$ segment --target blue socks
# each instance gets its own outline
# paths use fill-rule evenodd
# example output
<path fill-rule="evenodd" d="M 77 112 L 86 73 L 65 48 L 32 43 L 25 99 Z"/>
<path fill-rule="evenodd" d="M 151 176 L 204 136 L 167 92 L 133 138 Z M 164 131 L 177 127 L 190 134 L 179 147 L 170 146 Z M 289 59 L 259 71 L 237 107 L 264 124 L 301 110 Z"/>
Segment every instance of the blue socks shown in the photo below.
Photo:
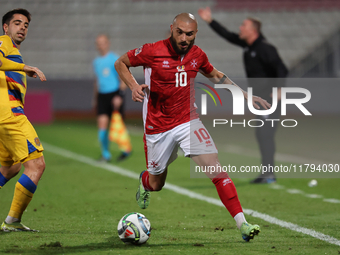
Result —
<path fill-rule="evenodd" d="M 22 175 L 19 179 L 18 182 L 25 188 L 30 192 L 33 194 L 35 193 L 37 187 L 36 185 L 27 175 L 23 174 Z"/>
<path fill-rule="evenodd" d="M 8 179 L 7 179 L 3 176 L 1 172 L 0 173 L 0 188 L 4 186 L 8 181 Z"/>
<path fill-rule="evenodd" d="M 102 156 L 107 160 L 110 160 L 111 158 L 111 153 L 109 151 L 109 145 L 108 130 L 104 129 L 99 129 L 98 133 L 98 137 L 100 144 L 102 152 Z"/>

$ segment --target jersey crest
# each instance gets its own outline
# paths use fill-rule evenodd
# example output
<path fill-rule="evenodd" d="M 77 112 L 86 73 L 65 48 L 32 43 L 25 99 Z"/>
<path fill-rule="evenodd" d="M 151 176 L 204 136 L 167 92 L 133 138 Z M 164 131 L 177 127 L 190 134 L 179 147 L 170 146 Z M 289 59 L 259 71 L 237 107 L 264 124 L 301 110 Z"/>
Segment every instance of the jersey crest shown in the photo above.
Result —
<path fill-rule="evenodd" d="M 177 66 L 177 68 L 178 72 L 185 71 L 185 66 L 183 65 L 179 66 Z"/>

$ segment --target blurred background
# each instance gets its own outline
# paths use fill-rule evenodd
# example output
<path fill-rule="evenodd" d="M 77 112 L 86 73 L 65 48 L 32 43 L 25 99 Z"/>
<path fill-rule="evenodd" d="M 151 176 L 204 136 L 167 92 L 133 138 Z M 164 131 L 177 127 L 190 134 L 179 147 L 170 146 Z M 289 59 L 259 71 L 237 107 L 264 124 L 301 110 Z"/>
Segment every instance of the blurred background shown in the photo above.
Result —
<path fill-rule="evenodd" d="M 170 23 L 179 12 L 189 12 L 195 15 L 199 24 L 196 42 L 207 54 L 212 64 L 232 78 L 244 78 L 245 74 L 242 61 L 242 49 L 228 43 L 213 32 L 204 21 L 199 18 L 197 10 L 202 7 L 210 6 L 215 19 L 232 31 L 238 32 L 239 26 L 246 17 L 253 16 L 260 18 L 263 24 L 263 33 L 269 42 L 276 46 L 283 60 L 289 69 L 290 77 L 299 78 L 340 78 L 340 1 L 332 0 L 207 0 L 203 1 L 155 0 L 40 0 L 13 0 L 7 1 L 1 0 L 1 15 L 14 8 L 26 8 L 32 13 L 32 19 L 26 41 L 22 44 L 21 51 L 26 64 L 39 67 L 45 74 L 48 80 L 45 84 L 30 78 L 28 82 L 29 88 L 26 101 L 26 112 L 32 122 L 49 122 L 54 119 L 71 118 L 95 118 L 95 113 L 91 105 L 93 94 L 94 73 L 92 69 L 92 61 L 96 56 L 95 37 L 101 33 L 109 34 L 111 41 L 111 49 L 120 55 L 145 43 L 164 39 L 168 36 Z M 141 116 L 141 104 L 132 102 L 130 90 L 127 92 L 125 106 L 127 119 Z M 134 68 L 132 71 L 138 81 L 143 82 L 143 68 Z M 40 108 L 39 116 L 33 116 L 30 109 Z M 338 89 L 333 79 L 334 89 Z M 329 96 L 336 95 L 331 90 Z"/>

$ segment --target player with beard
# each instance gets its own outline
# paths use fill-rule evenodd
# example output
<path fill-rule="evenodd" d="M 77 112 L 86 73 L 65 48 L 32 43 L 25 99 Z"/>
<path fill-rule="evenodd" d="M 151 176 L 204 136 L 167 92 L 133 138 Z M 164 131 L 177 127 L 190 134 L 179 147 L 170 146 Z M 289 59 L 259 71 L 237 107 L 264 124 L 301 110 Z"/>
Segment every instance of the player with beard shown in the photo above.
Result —
<path fill-rule="evenodd" d="M 198 46 L 194 45 L 197 32 L 197 22 L 194 16 L 188 13 L 181 13 L 175 17 L 170 27 L 171 31 L 171 38 L 153 43 L 146 44 L 136 49 L 129 51 L 118 59 L 115 64 L 116 69 L 121 78 L 132 91 L 132 100 L 139 102 L 144 102 L 143 110 L 144 132 L 144 144 L 147 166 L 147 170 L 140 173 L 139 186 L 136 196 L 137 203 L 143 209 L 147 208 L 150 202 L 150 192 L 161 190 L 165 183 L 169 165 L 177 158 L 178 146 L 184 151 L 186 157 L 192 158 L 197 165 L 202 167 L 215 166 L 220 166 L 216 147 L 208 132 L 200 120 L 194 105 L 194 86 L 192 82 L 199 71 L 215 83 L 231 84 L 237 87 L 226 75 L 213 67 L 210 63 L 206 54 Z M 250 224 L 246 222 L 237 194 L 235 186 L 227 173 L 206 173 L 215 185 L 222 202 L 235 220 L 244 240 L 248 241 L 260 232 L 260 226 Z M 145 75 L 145 84 L 139 85 L 129 70 L 130 67 L 143 66 Z M 258 102 L 266 109 L 271 106 L 264 100 L 254 96 L 252 100 L 255 107 L 259 109 Z M 205 140 L 198 136 L 190 136 L 190 132 L 204 135 Z M 248 94 L 242 90 L 246 99 Z"/>

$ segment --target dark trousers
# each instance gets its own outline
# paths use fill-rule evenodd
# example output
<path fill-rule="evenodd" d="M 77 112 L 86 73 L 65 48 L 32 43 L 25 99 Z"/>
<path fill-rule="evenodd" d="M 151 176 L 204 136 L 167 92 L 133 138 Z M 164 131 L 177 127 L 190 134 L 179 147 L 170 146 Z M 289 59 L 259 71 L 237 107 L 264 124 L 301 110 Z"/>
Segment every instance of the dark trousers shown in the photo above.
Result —
<path fill-rule="evenodd" d="M 274 121 L 274 126 L 272 121 L 266 121 L 266 119 L 280 119 L 281 113 L 281 109 L 280 102 L 275 112 L 268 116 L 257 116 L 257 118 L 263 120 L 264 124 L 262 127 L 257 127 L 256 130 L 256 136 L 259 146 L 261 154 L 261 161 L 263 166 L 268 166 L 269 165 L 273 167 L 274 167 L 275 144 L 275 135 L 279 121 Z"/>

